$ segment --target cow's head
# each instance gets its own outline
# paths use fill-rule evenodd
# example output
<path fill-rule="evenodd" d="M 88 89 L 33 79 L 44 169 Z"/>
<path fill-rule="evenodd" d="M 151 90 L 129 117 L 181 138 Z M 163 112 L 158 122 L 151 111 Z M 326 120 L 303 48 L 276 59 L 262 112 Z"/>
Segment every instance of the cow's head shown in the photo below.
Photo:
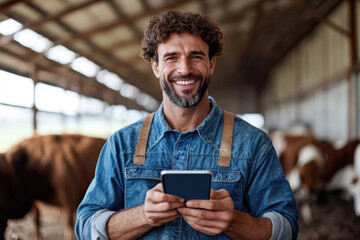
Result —
<path fill-rule="evenodd" d="M 0 197 L 0 240 L 6 228 L 8 219 L 17 219 L 23 217 L 31 208 L 31 202 L 25 201 L 22 196 L 21 196 L 24 190 L 21 186 L 22 184 L 21 175 L 24 175 L 26 172 L 26 168 L 28 160 L 28 155 L 25 149 L 18 147 L 12 149 L 5 153 L 0 153 Z"/>
<path fill-rule="evenodd" d="M 1 153 L 0 154 L 0 213 L 1 211 L 0 218 L 0 239 L 3 239 L 5 230 L 7 225 L 7 221 L 11 215 L 10 211 L 11 205 L 10 207 L 13 194 L 14 172 L 11 164 L 7 161 L 6 156 L 5 154 Z"/>

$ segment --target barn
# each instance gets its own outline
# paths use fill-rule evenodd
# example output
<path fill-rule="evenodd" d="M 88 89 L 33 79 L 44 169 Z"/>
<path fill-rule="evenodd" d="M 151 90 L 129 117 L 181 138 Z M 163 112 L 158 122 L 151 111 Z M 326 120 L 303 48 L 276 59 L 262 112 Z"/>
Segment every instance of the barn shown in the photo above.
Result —
<path fill-rule="evenodd" d="M 0 219 L 0 230 L 4 232 L 5 239 L 29 239 L 37 230 L 41 239 L 71 239 L 71 233 L 64 233 L 67 224 L 62 221 L 63 215 L 68 223 L 73 221 L 73 212 L 80 200 L 68 197 L 69 192 L 60 187 L 54 187 L 58 182 L 75 189 L 82 197 L 92 177 L 100 149 L 111 134 L 157 110 L 163 99 L 158 79 L 154 75 L 150 64 L 140 57 L 144 29 L 152 17 L 169 10 L 196 11 L 215 19 L 224 34 L 224 47 L 221 55 L 217 57 L 215 70 L 209 86 L 209 93 L 221 108 L 233 113 L 266 132 L 271 138 L 281 164 L 295 196 L 300 213 L 299 226 L 299 239 L 360 239 L 360 207 L 360 0 L 123 0 L 0 0 L 0 192 L 12 192 L 11 179 L 20 177 L 28 184 L 15 188 L 24 195 L 18 195 L 23 210 L 5 220 Z M 43 186 L 35 195 L 42 201 L 26 202 L 29 186 Z M 11 215 L 8 210 L 16 207 L 3 204 L 8 200 L 0 195 L 0 216 Z M 94 162 L 87 164 L 73 157 L 86 154 Z M 10 157 L 22 170 L 9 170 Z M 39 175 L 35 180 L 24 174 L 24 169 Z M 34 220 L 40 223 L 41 229 L 36 229 Z M 67 165 L 63 166 L 60 159 L 66 159 Z M 54 171 L 54 166 L 62 172 Z"/>

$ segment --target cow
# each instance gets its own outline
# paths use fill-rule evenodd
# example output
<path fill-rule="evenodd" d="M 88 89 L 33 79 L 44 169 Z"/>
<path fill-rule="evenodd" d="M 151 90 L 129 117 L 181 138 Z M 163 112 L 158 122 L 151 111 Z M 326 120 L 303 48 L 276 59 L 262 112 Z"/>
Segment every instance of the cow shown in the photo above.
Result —
<path fill-rule="evenodd" d="M 343 191 L 347 199 L 353 199 L 354 205 L 354 211 L 357 216 L 360 216 L 360 140 L 353 140 L 344 146 L 338 156 L 342 158 L 345 165 L 334 174 L 329 181 L 326 187 L 327 190 L 339 190 Z"/>
<path fill-rule="evenodd" d="M 309 199 L 312 191 L 316 190 L 316 200 L 321 201 L 325 200 L 326 195 L 325 191 L 329 189 L 328 185 L 331 180 L 338 171 L 348 165 L 353 163 L 355 148 L 359 144 L 360 140 L 354 140 L 346 142 L 342 147 L 335 148 L 331 142 L 323 140 L 318 140 L 314 138 L 309 138 L 309 136 L 295 136 L 297 137 L 286 138 L 286 146 L 281 155 L 280 160 L 289 182 L 292 189 L 296 195 L 300 206 L 300 211 L 305 222 L 309 223 L 311 220 L 311 213 L 309 203 L 312 199 Z"/>
<path fill-rule="evenodd" d="M 322 190 L 323 180 L 325 173 L 326 166 L 333 165 L 334 153 L 334 149 L 331 143 L 323 140 L 318 140 L 309 132 L 299 132 L 296 134 L 286 132 L 274 139 L 276 143 L 274 146 L 280 146 L 281 148 L 278 147 L 279 160 L 281 164 L 286 177 L 289 182 L 291 188 L 296 196 L 300 212 L 305 222 L 309 223 L 312 218 L 309 204 L 313 201 L 310 197 L 315 196 L 311 193 L 315 191 L 316 200 L 321 200 L 323 197 Z"/>
<path fill-rule="evenodd" d="M 36 230 L 34 234 L 35 239 L 39 238 L 39 213 L 34 202 L 39 201 L 60 207 L 65 215 L 65 232 L 73 237 L 74 215 L 78 205 L 81 201 L 94 175 L 97 159 L 102 148 L 106 140 L 105 139 L 69 134 L 56 135 L 36 136 L 22 141 L 0 155 L 0 239 L 4 239 L 4 235 L 8 219 L 19 219 L 23 217 L 32 209 L 35 215 Z"/>

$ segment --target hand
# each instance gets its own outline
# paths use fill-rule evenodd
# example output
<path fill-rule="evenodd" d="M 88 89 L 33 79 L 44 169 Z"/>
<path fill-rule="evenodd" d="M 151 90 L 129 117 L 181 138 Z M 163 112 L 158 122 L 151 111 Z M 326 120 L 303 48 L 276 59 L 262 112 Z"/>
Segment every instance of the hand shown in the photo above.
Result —
<path fill-rule="evenodd" d="M 152 226 L 159 226 L 167 222 L 171 221 L 175 219 L 180 215 L 176 209 L 185 205 L 184 199 L 174 195 L 166 194 L 163 191 L 163 187 L 161 183 L 160 183 L 153 188 L 147 191 L 145 201 L 143 207 L 145 218 L 148 224 Z"/>
<path fill-rule="evenodd" d="M 231 222 L 233 218 L 234 204 L 227 190 L 223 189 L 216 191 L 211 188 L 210 200 L 190 200 L 186 203 L 186 207 L 177 208 L 181 214 L 186 222 L 195 229 L 206 234 L 211 235 L 217 235 L 221 233 L 227 229 Z"/>

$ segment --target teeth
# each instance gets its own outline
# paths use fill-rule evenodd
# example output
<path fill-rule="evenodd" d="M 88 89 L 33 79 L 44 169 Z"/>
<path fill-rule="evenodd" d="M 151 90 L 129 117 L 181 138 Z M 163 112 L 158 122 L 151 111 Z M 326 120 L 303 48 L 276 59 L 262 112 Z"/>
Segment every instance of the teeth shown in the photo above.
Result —
<path fill-rule="evenodd" d="M 176 84 L 183 85 L 187 85 L 192 84 L 196 81 L 194 80 L 190 80 L 192 81 L 176 81 Z"/>

